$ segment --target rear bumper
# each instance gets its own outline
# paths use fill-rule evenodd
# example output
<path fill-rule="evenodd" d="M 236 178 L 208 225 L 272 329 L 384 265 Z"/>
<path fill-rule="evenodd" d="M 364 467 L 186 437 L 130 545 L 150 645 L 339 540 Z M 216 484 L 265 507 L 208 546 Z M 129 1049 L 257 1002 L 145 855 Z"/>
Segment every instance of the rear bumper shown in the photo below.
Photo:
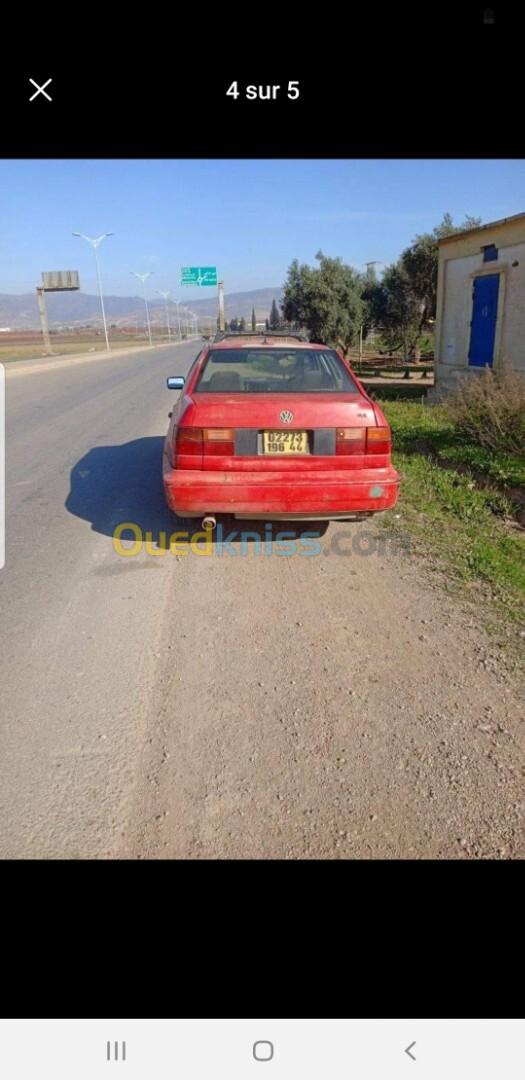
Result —
<path fill-rule="evenodd" d="M 311 513 L 316 515 L 382 511 L 391 508 L 396 504 L 399 488 L 399 475 L 393 467 L 329 472 L 303 472 L 291 478 L 290 473 L 236 472 L 172 469 L 165 455 L 163 471 L 164 491 L 169 508 L 182 516 L 192 513 L 261 514 Z"/>

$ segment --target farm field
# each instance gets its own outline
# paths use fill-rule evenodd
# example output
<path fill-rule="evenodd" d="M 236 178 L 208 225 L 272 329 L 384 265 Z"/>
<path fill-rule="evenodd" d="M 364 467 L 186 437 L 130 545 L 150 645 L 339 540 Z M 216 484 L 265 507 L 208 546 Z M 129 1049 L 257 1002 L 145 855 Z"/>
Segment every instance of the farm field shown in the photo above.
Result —
<path fill-rule="evenodd" d="M 0 334 L 0 362 L 5 363 L 18 360 L 45 358 L 46 354 L 41 332 L 22 331 Z M 105 341 L 103 333 L 94 332 L 90 333 L 68 333 L 51 335 L 52 355 L 56 356 L 93 351 L 105 350 Z M 110 347 L 119 348 L 134 346 L 143 348 L 149 344 L 146 334 L 142 331 L 139 333 L 114 331 L 109 333 Z M 168 342 L 167 334 L 152 328 L 153 344 L 162 344 Z"/>

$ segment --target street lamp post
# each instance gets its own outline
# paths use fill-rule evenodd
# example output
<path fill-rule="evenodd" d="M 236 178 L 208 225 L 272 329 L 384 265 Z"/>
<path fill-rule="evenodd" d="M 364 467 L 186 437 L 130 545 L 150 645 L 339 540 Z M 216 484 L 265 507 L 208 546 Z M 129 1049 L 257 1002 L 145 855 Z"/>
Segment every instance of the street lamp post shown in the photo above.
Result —
<path fill-rule="evenodd" d="M 148 305 L 146 296 L 145 283 L 147 279 L 151 276 L 152 272 L 151 271 L 144 274 L 140 274 L 135 272 L 130 272 L 132 276 L 134 276 L 140 280 L 143 285 L 145 306 L 146 310 L 146 316 L 149 340 L 150 345 L 152 345 L 152 339 Z"/>
<path fill-rule="evenodd" d="M 97 249 L 102 241 L 106 238 L 115 234 L 113 233 L 107 233 L 103 234 L 97 238 L 92 238 L 83 234 L 75 232 L 71 235 L 85 239 L 93 248 L 95 257 L 97 277 L 102 314 L 106 344 L 106 348 L 109 352 L 110 347 L 106 321 L 100 273 L 99 263 L 97 253 Z"/>
<path fill-rule="evenodd" d="M 160 295 L 164 298 L 165 302 L 166 318 L 167 322 L 168 338 L 169 343 L 171 343 L 171 330 L 169 316 L 169 307 L 168 302 L 170 298 L 170 292 L 158 290 L 159 295 Z"/>

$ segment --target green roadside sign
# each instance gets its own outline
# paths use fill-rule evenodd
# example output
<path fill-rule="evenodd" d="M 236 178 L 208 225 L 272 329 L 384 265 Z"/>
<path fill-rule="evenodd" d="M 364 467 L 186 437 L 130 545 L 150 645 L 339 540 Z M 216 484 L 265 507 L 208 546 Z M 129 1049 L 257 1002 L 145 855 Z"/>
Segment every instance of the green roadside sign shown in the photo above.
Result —
<path fill-rule="evenodd" d="M 217 286 L 217 268 L 213 267 L 181 267 L 181 285 L 213 286 Z"/>

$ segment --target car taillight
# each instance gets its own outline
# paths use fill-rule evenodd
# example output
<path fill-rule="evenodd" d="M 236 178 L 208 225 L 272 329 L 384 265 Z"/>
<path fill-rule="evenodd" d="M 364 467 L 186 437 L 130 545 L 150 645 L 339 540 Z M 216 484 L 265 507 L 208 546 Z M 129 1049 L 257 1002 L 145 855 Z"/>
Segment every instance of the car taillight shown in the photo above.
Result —
<path fill-rule="evenodd" d="M 366 430 L 366 454 L 389 454 L 391 451 L 392 440 L 391 435 L 391 431 L 389 427 L 368 427 Z"/>
<path fill-rule="evenodd" d="M 202 462 L 203 442 L 203 433 L 201 428 L 185 427 L 178 426 L 175 435 L 174 447 L 175 467 L 199 468 Z"/>
<path fill-rule="evenodd" d="M 366 428 L 362 427 L 358 428 L 342 428 L 336 429 L 336 455 L 345 455 L 365 452 Z"/>
<path fill-rule="evenodd" d="M 235 435 L 233 429 L 203 429 L 203 451 L 205 456 L 214 455 L 218 455 L 233 456 L 234 452 Z"/>

